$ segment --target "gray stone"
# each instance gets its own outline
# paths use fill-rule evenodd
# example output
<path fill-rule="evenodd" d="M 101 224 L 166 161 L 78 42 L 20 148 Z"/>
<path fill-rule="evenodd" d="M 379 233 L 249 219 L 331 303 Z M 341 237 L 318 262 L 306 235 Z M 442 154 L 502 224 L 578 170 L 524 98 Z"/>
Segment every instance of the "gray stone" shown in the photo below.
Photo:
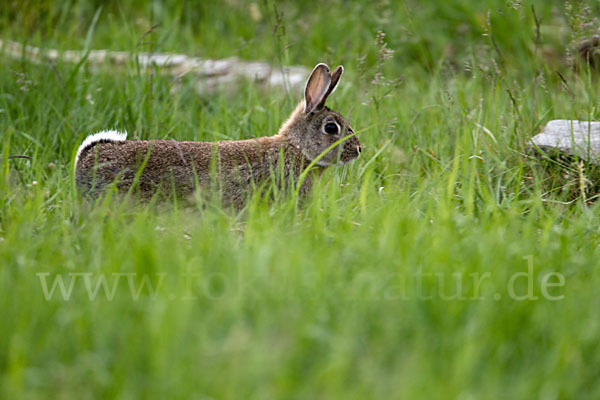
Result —
<path fill-rule="evenodd" d="M 591 121 L 593 122 L 574 120 L 552 120 L 547 123 L 542 132 L 531 139 L 533 147 L 538 148 L 546 153 L 555 152 L 557 151 L 569 156 L 575 156 L 595 164 L 600 163 L 600 122 Z"/>

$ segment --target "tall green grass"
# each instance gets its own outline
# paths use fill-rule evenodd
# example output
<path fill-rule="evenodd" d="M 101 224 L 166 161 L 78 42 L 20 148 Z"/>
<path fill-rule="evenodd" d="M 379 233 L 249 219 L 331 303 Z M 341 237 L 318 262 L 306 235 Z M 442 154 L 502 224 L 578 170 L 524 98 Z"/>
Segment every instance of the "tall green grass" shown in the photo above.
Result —
<path fill-rule="evenodd" d="M 346 74 L 328 106 L 350 116 L 364 148 L 361 158 L 348 166 L 327 169 L 307 199 L 299 203 L 290 195 L 269 204 L 255 197 L 241 213 L 224 210 L 215 202 L 196 207 L 174 201 L 139 204 L 109 198 L 93 203 L 80 198 L 72 183 L 72 162 L 78 144 L 88 134 L 107 128 L 126 130 L 134 139 L 219 140 L 274 134 L 302 96 L 248 84 L 204 96 L 197 95 L 188 76 L 177 91 L 172 79 L 156 70 L 140 70 L 133 59 L 124 69 L 63 63 L 39 65 L 2 56 L 0 66 L 0 398 L 300 398 L 541 398 L 597 398 L 600 394 L 598 297 L 600 220 L 591 185 L 579 185 L 597 174 L 591 166 L 564 168 L 529 155 L 526 141 L 553 118 L 598 119 L 600 93 L 594 72 L 570 69 L 566 50 L 592 30 L 598 4 L 536 2 L 532 4 L 464 1 L 452 2 L 281 2 L 141 2 L 14 2 L 0 11 L 1 37 L 47 48 L 183 52 L 205 57 L 238 57 L 288 65 L 345 64 Z M 386 36 L 377 43 L 378 30 Z"/>

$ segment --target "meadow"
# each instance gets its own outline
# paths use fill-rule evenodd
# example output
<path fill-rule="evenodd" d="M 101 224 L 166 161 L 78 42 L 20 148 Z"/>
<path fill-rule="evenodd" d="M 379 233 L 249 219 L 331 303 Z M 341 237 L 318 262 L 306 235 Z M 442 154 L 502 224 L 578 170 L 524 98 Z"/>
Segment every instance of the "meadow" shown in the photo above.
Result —
<path fill-rule="evenodd" d="M 0 39 L 62 50 L 112 49 L 134 54 L 124 68 L 62 62 L 36 63 L 0 54 L 0 399 L 169 398 L 206 399 L 416 399 L 589 399 L 600 398 L 600 301 L 596 284 L 600 285 L 600 213 L 596 200 L 598 172 L 592 164 L 562 164 L 532 155 L 527 142 L 551 119 L 600 120 L 600 75 L 585 65 L 574 68 L 576 43 L 599 32 L 600 3 L 596 1 L 372 1 L 242 1 L 23 1 L 0 6 Z M 301 98 L 301 93 L 241 82 L 235 87 L 199 95 L 190 76 L 176 82 L 157 68 L 143 68 L 135 61 L 137 52 L 174 52 L 209 58 L 236 57 L 282 65 L 344 64 L 345 76 L 327 105 L 350 117 L 363 146 L 362 156 L 351 164 L 327 170 L 304 201 L 286 195 L 269 202 L 254 196 L 243 211 L 226 210 L 216 202 L 194 206 L 174 200 L 139 204 L 110 197 L 95 202 L 83 199 L 73 184 L 73 159 L 83 137 L 103 129 L 127 130 L 129 138 L 215 141 L 273 135 Z"/>

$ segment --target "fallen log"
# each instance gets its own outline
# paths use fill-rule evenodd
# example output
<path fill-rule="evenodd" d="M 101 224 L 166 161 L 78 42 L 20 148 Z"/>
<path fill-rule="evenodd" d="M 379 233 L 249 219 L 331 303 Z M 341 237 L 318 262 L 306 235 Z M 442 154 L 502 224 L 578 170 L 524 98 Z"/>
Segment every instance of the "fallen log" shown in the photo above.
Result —
<path fill-rule="evenodd" d="M 31 62 L 40 64 L 44 63 L 61 61 L 76 64 L 80 62 L 85 58 L 85 62 L 93 66 L 108 65 L 121 67 L 131 60 L 135 60 L 143 67 L 158 67 L 161 71 L 178 79 L 188 74 L 192 74 L 197 80 L 195 87 L 199 94 L 209 93 L 225 86 L 229 87 L 234 86 L 240 79 L 253 81 L 265 86 L 274 87 L 282 87 L 287 90 L 301 88 L 310 71 L 303 66 L 275 67 L 265 62 L 251 61 L 244 61 L 234 57 L 223 59 L 206 59 L 179 54 L 113 51 L 105 50 L 76 51 L 72 50 L 61 51 L 36 47 L 22 44 L 17 42 L 0 40 L 0 48 L 4 55 L 17 59 L 23 58 Z"/>

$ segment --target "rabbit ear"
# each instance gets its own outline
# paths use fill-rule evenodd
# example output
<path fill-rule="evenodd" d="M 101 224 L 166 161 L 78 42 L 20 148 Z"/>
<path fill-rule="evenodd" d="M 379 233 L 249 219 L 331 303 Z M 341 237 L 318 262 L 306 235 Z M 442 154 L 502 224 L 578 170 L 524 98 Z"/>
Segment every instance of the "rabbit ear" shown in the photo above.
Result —
<path fill-rule="evenodd" d="M 320 63 L 313 70 L 307 82 L 305 90 L 305 105 L 304 112 L 309 113 L 313 111 L 318 107 L 323 105 L 330 88 L 331 81 L 331 77 L 329 68 L 326 64 Z"/>
<path fill-rule="evenodd" d="M 331 74 L 331 82 L 328 90 L 322 101 L 323 105 L 327 99 L 335 90 L 344 71 L 344 70 L 343 66 L 339 65 Z"/>

